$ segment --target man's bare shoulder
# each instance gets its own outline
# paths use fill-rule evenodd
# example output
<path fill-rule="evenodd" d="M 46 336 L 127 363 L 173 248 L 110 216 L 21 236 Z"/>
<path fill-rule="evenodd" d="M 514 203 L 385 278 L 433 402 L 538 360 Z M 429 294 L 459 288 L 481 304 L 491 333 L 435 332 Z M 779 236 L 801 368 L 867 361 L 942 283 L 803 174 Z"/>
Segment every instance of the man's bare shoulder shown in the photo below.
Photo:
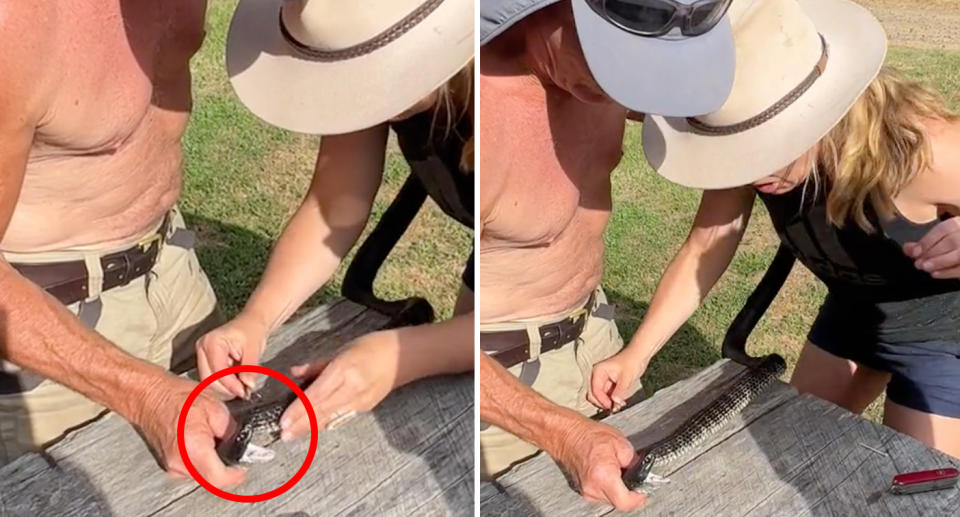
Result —
<path fill-rule="evenodd" d="M 52 43 L 56 40 L 55 36 L 59 23 L 59 13 L 58 2 L 5 1 L 0 3 L 0 44 L 4 50 L 0 55 L 0 59 L 18 58 L 28 52 L 41 52 L 41 57 L 45 50 L 52 48 Z"/>
<path fill-rule="evenodd" d="M 0 46 L 3 50 L 0 54 L 0 113 L 25 113 L 38 106 L 48 90 L 49 82 L 47 76 L 51 68 L 51 61 L 54 57 L 55 44 L 57 40 L 54 36 L 59 25 L 59 15 L 58 2 L 15 2 L 0 2 Z"/>

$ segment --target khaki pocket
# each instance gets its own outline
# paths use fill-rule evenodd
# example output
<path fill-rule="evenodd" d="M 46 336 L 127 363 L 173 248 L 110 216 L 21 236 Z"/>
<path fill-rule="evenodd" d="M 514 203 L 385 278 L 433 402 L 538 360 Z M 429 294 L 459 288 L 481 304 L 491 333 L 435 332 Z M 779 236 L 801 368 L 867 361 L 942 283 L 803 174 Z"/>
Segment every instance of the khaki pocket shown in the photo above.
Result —
<path fill-rule="evenodd" d="M 623 349 L 624 344 L 614 321 L 591 316 L 578 343 L 577 349 L 576 360 L 582 376 L 582 384 L 578 396 L 579 402 L 583 407 L 598 411 L 587 399 L 590 388 L 593 367 L 598 363 L 614 355 Z"/>

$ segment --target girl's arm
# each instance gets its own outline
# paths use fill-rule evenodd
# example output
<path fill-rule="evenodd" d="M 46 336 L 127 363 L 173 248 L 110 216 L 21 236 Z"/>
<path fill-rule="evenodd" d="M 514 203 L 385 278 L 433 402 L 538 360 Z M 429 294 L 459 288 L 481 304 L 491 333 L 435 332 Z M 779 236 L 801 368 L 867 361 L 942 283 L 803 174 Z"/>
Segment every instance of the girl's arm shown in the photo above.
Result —
<path fill-rule="evenodd" d="M 755 196 L 753 187 L 743 187 L 734 189 L 704 192 L 691 232 L 662 277 L 643 321 L 626 349 L 626 354 L 645 365 L 692 315 L 728 267 L 738 247 L 750 217 Z"/>
<path fill-rule="evenodd" d="M 325 430 L 352 413 L 372 410 L 394 389 L 420 379 L 435 375 L 460 373 L 472 370 L 474 366 L 474 332 L 473 313 L 469 312 L 437 323 L 379 331 L 362 336 L 352 343 L 341 353 L 329 360 L 321 359 L 310 364 L 293 368 L 293 375 L 303 378 L 318 375 L 317 379 L 305 391 L 313 406 L 319 427 Z M 305 435 L 309 430 L 309 422 L 302 402 L 298 399 L 286 409 L 281 419 L 282 439 L 289 440 Z"/>
<path fill-rule="evenodd" d="M 267 335 L 281 325 L 310 296 L 330 279 L 344 257 L 356 242 L 368 220 L 374 198 L 381 182 L 388 131 L 388 125 L 382 125 L 350 134 L 322 137 L 313 178 L 307 195 L 285 228 L 275 246 L 262 279 L 239 317 L 246 318 L 260 325 Z"/>
<path fill-rule="evenodd" d="M 383 125 L 350 134 L 322 137 L 314 174 L 308 193 L 276 242 L 263 277 L 238 317 L 202 337 L 197 344 L 197 366 L 202 379 L 214 372 L 235 364 L 256 364 L 264 348 L 267 336 L 286 320 L 311 295 L 329 280 L 346 254 L 355 243 L 368 220 L 373 201 L 381 181 L 389 126 Z M 244 398 L 249 388 L 255 387 L 255 373 L 242 373 L 221 378 L 213 384 L 215 391 Z"/>
<path fill-rule="evenodd" d="M 591 378 L 590 402 L 604 409 L 616 410 L 625 404 L 624 398 L 654 356 L 695 311 L 729 265 L 741 240 L 751 214 L 755 194 L 752 185 L 733 189 L 705 191 L 691 231 L 681 248 L 663 275 L 642 323 L 629 344 L 622 352 L 596 365 Z"/>

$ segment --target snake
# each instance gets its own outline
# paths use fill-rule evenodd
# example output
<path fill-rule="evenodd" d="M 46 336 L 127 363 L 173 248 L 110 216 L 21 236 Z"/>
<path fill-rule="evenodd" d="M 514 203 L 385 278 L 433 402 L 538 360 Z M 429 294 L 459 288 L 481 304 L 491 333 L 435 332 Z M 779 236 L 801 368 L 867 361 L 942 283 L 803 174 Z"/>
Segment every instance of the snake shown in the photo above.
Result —
<path fill-rule="evenodd" d="M 651 470 L 656 466 L 669 463 L 685 455 L 701 444 L 760 395 L 778 378 L 786 371 L 785 359 L 776 353 L 754 358 L 746 353 L 746 343 L 749 335 L 782 287 L 795 262 L 795 256 L 785 245 L 781 245 L 768 269 L 729 328 L 722 344 L 722 356 L 746 367 L 729 386 L 703 408 L 687 419 L 664 438 L 636 451 L 635 459 L 622 473 L 622 480 L 629 490 L 642 489 L 650 479 Z"/>
<path fill-rule="evenodd" d="M 239 463 L 254 436 L 260 433 L 267 434 L 271 439 L 278 440 L 280 433 L 280 419 L 284 411 L 298 396 L 286 386 L 270 377 L 265 384 L 247 399 L 235 399 L 225 403 L 233 419 L 237 424 L 234 430 L 220 441 L 216 448 L 218 455 L 227 466 Z M 313 379 L 300 382 L 301 389 L 305 389 Z"/>

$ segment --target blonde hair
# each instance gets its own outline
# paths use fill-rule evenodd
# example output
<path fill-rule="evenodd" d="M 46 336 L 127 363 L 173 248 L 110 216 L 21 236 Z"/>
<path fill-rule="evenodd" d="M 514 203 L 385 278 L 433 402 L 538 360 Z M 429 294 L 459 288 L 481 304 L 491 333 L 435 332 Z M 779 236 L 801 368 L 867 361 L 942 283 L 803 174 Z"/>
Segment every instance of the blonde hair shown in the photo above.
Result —
<path fill-rule="evenodd" d="M 461 118 L 468 117 L 472 125 L 473 119 L 474 98 L 473 91 L 473 60 L 469 63 L 439 89 L 434 111 L 431 132 L 441 127 L 444 132 L 444 137 L 448 137 Z M 462 150 L 460 168 L 465 171 L 473 169 L 474 159 L 474 140 L 472 136 L 465 142 Z"/>
<path fill-rule="evenodd" d="M 814 151 L 817 157 L 813 176 L 819 181 L 821 175 L 830 182 L 826 201 L 828 222 L 840 227 L 850 220 L 869 233 L 875 231 L 867 216 L 866 205 L 868 201 L 879 217 L 888 218 L 897 213 L 893 200 L 932 160 L 932 151 L 924 129 L 924 122 L 932 120 L 951 120 L 957 117 L 948 110 L 941 96 L 927 87 L 906 79 L 895 70 L 884 68 L 845 116 L 819 143 Z"/>

